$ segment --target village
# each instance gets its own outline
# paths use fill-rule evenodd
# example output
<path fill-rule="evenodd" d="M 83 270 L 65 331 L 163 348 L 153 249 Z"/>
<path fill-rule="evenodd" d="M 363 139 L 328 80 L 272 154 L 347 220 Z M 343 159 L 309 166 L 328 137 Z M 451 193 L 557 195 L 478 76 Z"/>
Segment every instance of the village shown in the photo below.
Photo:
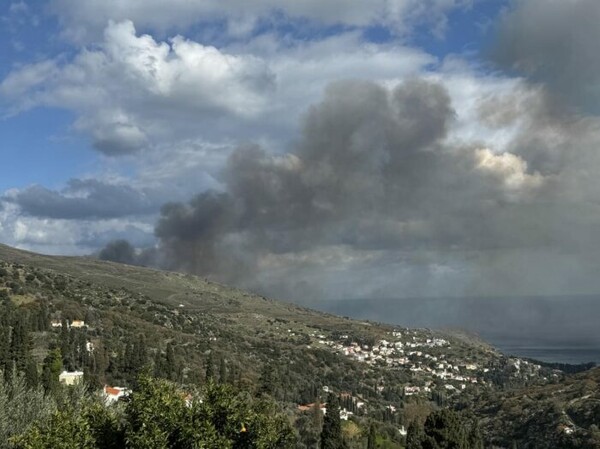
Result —
<path fill-rule="evenodd" d="M 384 367 L 394 370 L 400 370 L 410 375 L 411 381 L 402 386 L 403 396 L 430 399 L 437 393 L 439 398 L 440 391 L 446 398 L 460 394 L 471 386 L 483 387 L 490 382 L 486 379 L 494 368 L 484 365 L 487 361 L 477 361 L 467 355 L 460 357 L 452 349 L 451 344 L 447 339 L 436 336 L 426 330 L 400 330 L 396 329 L 387 333 L 387 338 L 381 339 L 370 345 L 354 341 L 349 335 L 329 336 L 317 331 L 310 334 L 312 341 L 311 346 L 325 348 L 356 361 L 372 367 Z M 509 358 L 509 363 L 515 375 L 532 376 L 539 374 L 540 366 L 519 358 Z M 337 393 L 341 399 L 350 398 L 352 409 L 362 414 L 367 414 L 367 405 L 365 400 L 348 392 L 334 392 L 330 387 L 324 386 L 324 393 Z M 326 411 L 326 404 L 311 404 L 298 405 L 298 411 L 306 411 L 319 406 L 324 415 Z M 355 413 L 343 406 L 340 411 L 340 419 L 347 420 Z M 394 405 L 390 404 L 386 407 L 392 415 L 398 408 Z M 378 392 L 383 393 L 387 385 L 382 384 L 377 387 Z M 402 426 L 398 431 L 404 435 L 405 430 Z"/>

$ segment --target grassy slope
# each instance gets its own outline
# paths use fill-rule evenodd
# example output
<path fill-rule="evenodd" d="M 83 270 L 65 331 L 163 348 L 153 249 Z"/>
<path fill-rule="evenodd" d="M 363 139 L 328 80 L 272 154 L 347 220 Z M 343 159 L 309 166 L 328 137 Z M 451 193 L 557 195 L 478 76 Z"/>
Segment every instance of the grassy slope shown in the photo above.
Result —
<path fill-rule="evenodd" d="M 142 294 L 155 301 L 170 306 L 184 305 L 186 310 L 209 311 L 216 314 L 222 313 L 231 314 L 249 313 L 269 316 L 273 318 L 309 320 L 314 326 L 338 324 L 348 323 L 350 320 L 283 302 L 275 301 L 237 289 L 204 280 L 195 276 L 125 265 L 84 257 L 47 256 L 19 250 L 0 244 L 0 260 L 53 271 L 108 288 L 123 289 Z"/>

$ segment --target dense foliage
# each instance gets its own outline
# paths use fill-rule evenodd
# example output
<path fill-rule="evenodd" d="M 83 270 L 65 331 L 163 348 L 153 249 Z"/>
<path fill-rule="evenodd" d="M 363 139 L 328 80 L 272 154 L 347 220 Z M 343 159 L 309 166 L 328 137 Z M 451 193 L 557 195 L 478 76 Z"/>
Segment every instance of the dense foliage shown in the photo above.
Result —
<path fill-rule="evenodd" d="M 295 438 L 290 422 L 270 400 L 254 398 L 229 386 L 210 382 L 190 396 L 171 382 L 143 376 L 138 383 L 138 387 L 126 404 L 112 407 L 106 406 L 97 398 L 88 397 L 80 407 L 68 406 L 53 412 L 47 419 L 36 421 L 22 434 L 11 439 L 15 449 L 108 449 L 112 448 L 155 449 L 171 448 L 176 449 L 196 448 L 251 449 L 281 449 L 293 447 Z"/>

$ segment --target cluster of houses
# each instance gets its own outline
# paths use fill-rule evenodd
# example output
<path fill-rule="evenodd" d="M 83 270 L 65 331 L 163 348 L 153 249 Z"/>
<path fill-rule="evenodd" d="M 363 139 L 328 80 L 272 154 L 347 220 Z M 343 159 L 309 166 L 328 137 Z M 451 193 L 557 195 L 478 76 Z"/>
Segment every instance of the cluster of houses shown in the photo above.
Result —
<path fill-rule="evenodd" d="M 373 345 L 362 344 L 349 340 L 347 335 L 342 335 L 334 340 L 328 339 L 323 335 L 313 335 L 319 345 L 328 347 L 333 351 L 360 362 L 373 366 L 379 365 L 421 374 L 430 380 L 420 385 L 405 385 L 404 392 L 406 396 L 429 393 L 441 384 L 432 381 L 436 378 L 444 382 L 442 387 L 447 392 L 459 392 L 465 389 L 468 384 L 485 383 L 481 375 L 489 370 L 485 368 L 480 368 L 476 363 L 468 361 L 462 362 L 450 362 L 446 360 L 446 355 L 439 349 L 450 348 L 450 342 L 443 338 L 418 334 L 413 331 L 394 331 L 389 334 L 389 339 L 380 340 Z"/>

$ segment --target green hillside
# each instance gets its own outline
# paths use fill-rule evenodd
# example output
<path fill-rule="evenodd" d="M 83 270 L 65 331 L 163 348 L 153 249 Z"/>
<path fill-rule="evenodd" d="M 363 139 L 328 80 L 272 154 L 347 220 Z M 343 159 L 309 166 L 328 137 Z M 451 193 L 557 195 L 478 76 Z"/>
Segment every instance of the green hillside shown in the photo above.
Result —
<path fill-rule="evenodd" d="M 408 329 L 347 319 L 276 301 L 191 276 L 99 261 L 91 258 L 42 256 L 0 245 L 0 295 L 9 337 L 22 325 L 31 344 L 18 346 L 9 338 L 2 366 L 15 366 L 43 381 L 51 356 L 57 353 L 65 371 L 83 371 L 87 383 L 96 390 L 107 384 L 135 388 L 140 371 L 187 388 L 204 385 L 210 380 L 274 399 L 295 429 L 299 448 L 313 448 L 322 424 L 313 418 L 316 403 L 328 401 L 331 392 L 342 408 L 344 438 L 351 448 L 363 448 L 376 435 L 378 447 L 405 447 L 406 431 L 413 422 L 422 425 L 429 413 L 438 408 L 462 409 L 460 417 L 470 423 L 479 420 L 487 442 L 510 448 L 514 441 L 527 442 L 531 434 L 502 424 L 504 419 L 517 422 L 518 411 L 497 414 L 493 409 L 509 402 L 525 403 L 517 391 L 553 391 L 565 382 L 566 375 L 529 361 L 506 357 L 486 344 L 459 333 L 450 335 L 426 329 Z M 562 431 L 567 442 L 582 434 L 588 439 L 594 433 L 593 417 L 570 433 Z M 550 421 L 539 424 L 553 431 L 558 424 Z M 584 381 L 579 377 L 566 380 L 576 385 Z"/>

